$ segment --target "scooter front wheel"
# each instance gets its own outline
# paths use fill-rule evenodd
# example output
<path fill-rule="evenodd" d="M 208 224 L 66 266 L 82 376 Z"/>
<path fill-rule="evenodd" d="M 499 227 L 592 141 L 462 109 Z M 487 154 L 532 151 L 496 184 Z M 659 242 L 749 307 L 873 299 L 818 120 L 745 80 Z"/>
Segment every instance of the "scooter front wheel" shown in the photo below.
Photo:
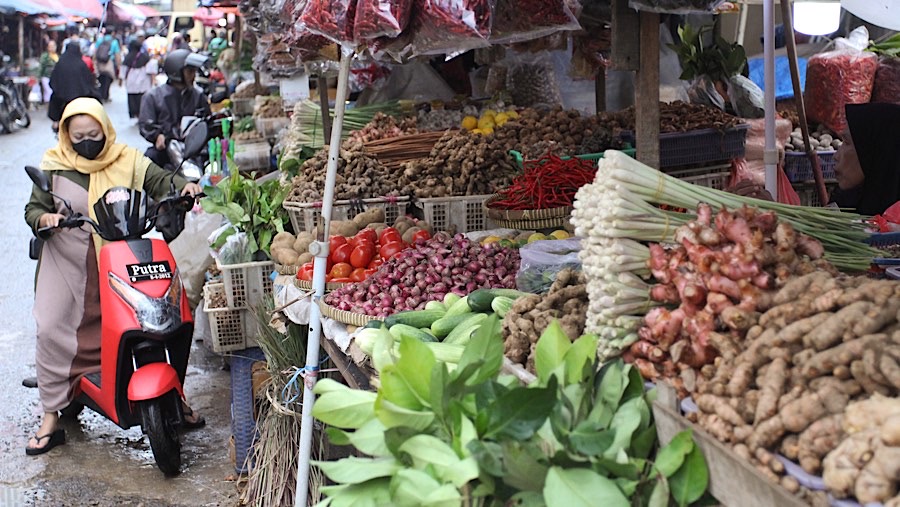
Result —
<path fill-rule="evenodd" d="M 180 473 L 181 461 L 181 444 L 173 416 L 165 409 L 172 404 L 160 399 L 153 399 L 140 403 L 144 425 L 144 430 L 148 437 L 154 458 L 159 469 L 166 475 L 174 475 Z"/>

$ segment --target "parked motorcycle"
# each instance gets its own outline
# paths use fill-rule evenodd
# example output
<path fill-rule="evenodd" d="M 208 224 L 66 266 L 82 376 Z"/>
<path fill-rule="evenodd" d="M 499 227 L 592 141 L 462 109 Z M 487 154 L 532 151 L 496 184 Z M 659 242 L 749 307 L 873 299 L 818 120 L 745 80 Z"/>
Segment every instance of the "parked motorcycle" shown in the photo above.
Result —
<path fill-rule="evenodd" d="M 184 215 L 194 206 L 194 197 L 178 195 L 172 182 L 171 195 L 148 209 L 145 196 L 140 191 L 118 186 L 108 190 L 94 206 L 96 221 L 73 211 L 69 203 L 57 196 L 67 209 L 67 216 L 57 227 L 39 229 L 39 235 L 47 235 L 53 231 L 90 225 L 108 243 L 100 249 L 99 261 L 102 326 L 100 372 L 82 377 L 76 389 L 73 403 L 63 411 L 67 415 L 77 415 L 85 405 L 125 429 L 139 425 L 147 436 L 158 468 L 167 475 L 177 474 L 181 466 L 181 448 L 178 427 L 184 424 L 183 386 L 193 334 L 193 323 L 190 308 L 173 255 L 166 244 L 184 229 Z M 205 141 L 205 127 L 199 127 L 186 139 L 185 153 L 190 156 L 199 152 Z M 29 177 L 42 190 L 50 192 L 49 178 L 42 170 L 26 166 Z M 164 240 L 142 238 L 154 227 L 163 233 Z"/>
<path fill-rule="evenodd" d="M 180 129 L 181 134 L 180 138 L 170 140 L 167 145 L 167 152 L 172 166 L 166 169 L 172 169 L 180 166 L 182 176 L 193 182 L 199 181 L 202 177 L 210 155 L 204 150 L 192 157 L 183 157 L 185 143 L 183 140 L 202 125 L 205 129 L 206 133 L 205 143 L 211 139 L 223 136 L 222 120 L 229 120 L 233 117 L 227 108 L 206 117 L 188 116 L 182 118 Z"/>
<path fill-rule="evenodd" d="M 4 133 L 11 133 L 13 124 L 21 128 L 29 128 L 31 121 L 28 110 L 27 93 L 23 93 L 22 85 L 27 83 L 27 78 L 19 78 L 26 80 L 21 84 L 16 82 L 16 78 L 8 76 L 7 68 L 10 61 L 9 55 L 3 55 L 2 60 L 2 67 L 0 67 L 0 126 L 2 126 Z"/>

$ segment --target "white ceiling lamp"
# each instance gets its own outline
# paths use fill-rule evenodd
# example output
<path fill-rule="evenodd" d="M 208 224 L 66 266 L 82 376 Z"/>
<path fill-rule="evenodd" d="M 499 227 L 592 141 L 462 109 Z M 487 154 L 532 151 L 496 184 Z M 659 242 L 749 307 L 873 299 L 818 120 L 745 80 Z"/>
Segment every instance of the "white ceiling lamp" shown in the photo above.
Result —
<path fill-rule="evenodd" d="M 805 1 L 801 0 L 794 3 L 793 10 L 793 17 L 794 29 L 799 32 L 809 35 L 825 35 L 833 33 L 838 30 L 840 23 L 841 4 L 838 0 L 828 1 L 823 0 Z"/>
<path fill-rule="evenodd" d="M 896 0 L 842 0 L 842 5 L 845 9 L 861 19 L 881 27 L 893 30 L 900 30 L 900 3 Z"/>

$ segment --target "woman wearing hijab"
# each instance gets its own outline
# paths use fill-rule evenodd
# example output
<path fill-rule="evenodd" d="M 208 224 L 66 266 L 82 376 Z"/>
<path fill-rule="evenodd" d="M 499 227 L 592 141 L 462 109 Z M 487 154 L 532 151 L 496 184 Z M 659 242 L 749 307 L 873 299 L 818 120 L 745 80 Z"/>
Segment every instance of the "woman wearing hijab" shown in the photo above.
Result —
<path fill-rule="evenodd" d="M 65 442 L 65 432 L 58 427 L 58 412 L 70 404 L 73 386 L 82 376 L 100 370 L 101 321 L 99 293 L 98 253 L 103 240 L 86 227 L 58 231 L 44 242 L 36 279 L 34 314 L 37 326 L 36 366 L 40 396 L 44 414 L 40 428 L 27 444 L 26 455 L 37 455 Z M 108 189 L 119 186 L 140 190 L 159 200 L 168 193 L 172 174 L 154 164 L 137 150 L 116 142 L 116 133 L 102 105 L 95 98 L 76 98 L 69 103 L 61 118 L 58 145 L 45 152 L 40 168 L 47 173 L 54 193 L 70 202 L 75 212 L 93 217 L 93 206 Z M 25 220 L 36 234 L 39 228 L 56 226 L 64 218 L 62 202 L 35 186 L 25 210 Z M 174 181 L 183 194 L 195 195 L 201 191 L 199 186 L 176 176 Z M 205 421 L 185 406 L 185 428 L 201 427 Z"/>
<path fill-rule="evenodd" d="M 143 49 L 141 40 L 135 39 L 129 43 L 128 52 L 123 61 L 123 65 L 120 72 L 120 78 L 124 80 L 128 98 L 128 105 L 129 117 L 133 119 L 139 117 L 141 98 L 152 88 L 154 77 L 158 71 L 158 67 L 147 51 Z"/>
<path fill-rule="evenodd" d="M 900 119 L 900 105 L 880 103 L 846 105 L 848 128 L 842 135 L 843 144 L 835 155 L 836 164 L 835 169 L 839 190 L 834 197 L 834 202 L 843 208 L 855 209 L 858 214 L 869 215 L 881 214 L 900 199 Z"/>
<path fill-rule="evenodd" d="M 47 44 L 47 49 L 41 56 L 39 62 L 39 74 L 41 90 L 41 102 L 45 103 L 49 102 L 52 91 L 50 87 L 50 77 L 55 66 L 59 59 L 59 55 L 57 52 L 57 42 L 51 39 Z"/>
<path fill-rule="evenodd" d="M 48 116 L 53 122 L 54 131 L 58 130 L 58 124 L 65 108 L 73 100 L 80 97 L 89 97 L 100 98 L 95 84 L 95 78 L 83 61 L 79 44 L 68 44 L 64 53 L 55 66 L 50 76 L 49 82 L 52 92 L 48 108 Z"/>

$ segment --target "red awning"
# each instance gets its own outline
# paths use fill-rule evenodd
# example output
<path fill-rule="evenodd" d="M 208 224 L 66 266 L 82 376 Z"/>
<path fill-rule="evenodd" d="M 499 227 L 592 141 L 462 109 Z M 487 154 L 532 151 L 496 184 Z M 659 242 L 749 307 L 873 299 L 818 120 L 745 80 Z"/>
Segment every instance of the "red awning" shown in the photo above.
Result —
<path fill-rule="evenodd" d="M 205 27 L 217 27 L 219 20 L 224 18 L 226 14 L 223 10 L 215 7 L 199 7 L 194 13 L 193 18 L 201 22 Z"/>
<path fill-rule="evenodd" d="M 150 6 L 142 5 L 135 4 L 135 7 L 139 10 L 148 18 L 153 17 L 157 17 L 161 16 L 160 12 Z"/>

